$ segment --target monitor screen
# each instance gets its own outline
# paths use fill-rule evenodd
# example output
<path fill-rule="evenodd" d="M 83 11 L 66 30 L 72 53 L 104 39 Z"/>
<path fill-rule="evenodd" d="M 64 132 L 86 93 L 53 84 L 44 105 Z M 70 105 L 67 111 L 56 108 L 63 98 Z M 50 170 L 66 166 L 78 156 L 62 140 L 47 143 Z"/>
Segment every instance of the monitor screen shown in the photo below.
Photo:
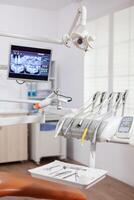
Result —
<path fill-rule="evenodd" d="M 11 45 L 10 55 L 9 64 L 9 72 L 8 77 L 13 79 L 32 80 L 41 80 L 48 81 L 50 65 L 51 63 L 51 50 L 49 49 L 44 49 L 28 47 L 19 46 Z"/>

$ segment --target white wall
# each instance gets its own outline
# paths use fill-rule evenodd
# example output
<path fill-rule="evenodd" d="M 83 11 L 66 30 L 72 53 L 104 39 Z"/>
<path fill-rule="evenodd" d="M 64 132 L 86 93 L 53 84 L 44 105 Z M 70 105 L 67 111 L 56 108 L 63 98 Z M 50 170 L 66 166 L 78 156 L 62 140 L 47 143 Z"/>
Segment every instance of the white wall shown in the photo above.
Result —
<path fill-rule="evenodd" d="M 58 13 L 54 11 L 48 11 L 29 8 L 12 6 L 4 5 L 0 5 L 0 32 L 3 32 L 13 34 L 35 36 L 48 37 L 57 38 L 58 30 Z M 37 47 L 46 48 L 52 48 L 53 50 L 53 59 L 57 60 L 56 55 L 57 57 L 57 46 L 55 45 L 51 45 L 46 43 L 27 41 L 26 40 L 14 39 L 3 37 L 0 36 L 0 65 L 8 65 L 9 49 L 11 44 L 12 44 Z M 20 97 L 25 96 L 24 93 L 26 86 L 25 84 L 21 85 L 18 85 L 15 81 L 11 80 L 6 81 L 6 77 L 3 77 L 8 73 L 5 71 L 0 71 L 0 87 L 1 95 L 4 97 Z M 0 110 L 11 109 L 20 109 L 19 104 L 9 104 L 1 103 L 0 106 Z"/>
<path fill-rule="evenodd" d="M 33 36 L 50 37 L 54 38 L 55 36 L 57 39 L 58 29 L 58 13 L 53 11 L 54 12 L 48 11 L 29 8 L 12 6 L 4 5 L 0 5 L 0 32 L 4 32 L 16 34 Z M 0 64 L 7 64 L 8 62 L 8 52 L 9 46 L 11 43 L 27 45 L 33 46 L 44 47 L 50 47 L 54 49 L 55 49 L 55 45 L 45 44 L 47 43 L 34 42 L 22 40 L 17 40 L 9 38 L 0 37 Z M 55 58 L 56 51 L 54 51 L 54 56 Z"/>

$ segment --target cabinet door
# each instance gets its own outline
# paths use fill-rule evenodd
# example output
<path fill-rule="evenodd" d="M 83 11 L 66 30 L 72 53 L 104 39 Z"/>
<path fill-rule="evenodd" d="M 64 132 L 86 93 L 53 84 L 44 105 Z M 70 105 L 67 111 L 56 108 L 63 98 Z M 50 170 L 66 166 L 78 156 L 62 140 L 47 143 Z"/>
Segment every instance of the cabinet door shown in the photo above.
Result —
<path fill-rule="evenodd" d="M 40 157 L 42 157 L 57 156 L 61 154 L 61 141 L 60 139 L 62 138 L 58 137 L 56 138 L 54 137 L 55 133 L 54 131 L 47 131 L 49 132 L 43 131 L 45 132 L 40 132 L 40 138 L 39 142 L 40 142 L 39 146 L 40 150 Z"/>
<path fill-rule="evenodd" d="M 0 162 L 8 162 L 17 161 L 26 160 L 27 158 L 27 125 L 14 125 L 10 126 L 6 126 L 1 128 L 0 131 Z"/>
<path fill-rule="evenodd" d="M 5 127 L 0 127 L 0 163 L 6 162 L 8 159 L 7 149 L 8 143 L 7 137 L 5 133 Z"/>

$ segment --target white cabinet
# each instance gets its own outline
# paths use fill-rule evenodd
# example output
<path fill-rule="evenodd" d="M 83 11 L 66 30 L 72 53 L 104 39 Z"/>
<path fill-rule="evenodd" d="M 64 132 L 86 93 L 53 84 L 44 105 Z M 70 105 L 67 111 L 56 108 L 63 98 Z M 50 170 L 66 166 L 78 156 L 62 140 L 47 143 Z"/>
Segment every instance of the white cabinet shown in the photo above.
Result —
<path fill-rule="evenodd" d="M 0 163 L 12 162 L 17 161 L 22 161 L 27 160 L 27 125 L 13 125 L 11 126 L 6 126 L 0 127 Z"/>
<path fill-rule="evenodd" d="M 45 124 L 42 124 L 38 123 L 30 125 L 30 149 L 31 159 L 35 161 L 37 163 L 39 163 L 41 158 L 45 157 L 58 156 L 62 159 L 65 159 L 66 157 L 66 139 L 60 136 L 56 138 L 54 136 L 55 133 L 54 130 L 57 122 L 49 120 L 47 120 Z"/>

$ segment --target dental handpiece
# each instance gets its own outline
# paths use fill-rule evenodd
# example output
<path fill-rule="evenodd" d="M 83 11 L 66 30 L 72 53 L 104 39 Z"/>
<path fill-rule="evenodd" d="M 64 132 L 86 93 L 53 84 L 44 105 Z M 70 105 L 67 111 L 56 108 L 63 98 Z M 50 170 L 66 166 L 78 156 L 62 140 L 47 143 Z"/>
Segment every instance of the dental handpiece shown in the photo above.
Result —
<path fill-rule="evenodd" d="M 66 136 L 74 121 L 74 118 L 72 118 L 69 124 L 64 133 L 64 136 Z"/>
<path fill-rule="evenodd" d="M 33 108 L 38 110 L 47 106 L 50 105 L 55 95 L 55 94 L 53 91 L 47 98 L 39 102 L 34 104 L 33 107 Z"/>
<path fill-rule="evenodd" d="M 93 120 L 90 120 L 85 129 L 84 130 L 84 131 L 81 138 L 81 144 L 84 144 L 84 142 L 88 133 L 90 127 L 94 121 L 94 118 L 95 120 L 97 116 L 96 115 L 91 119 Z M 89 136 L 91 137 L 91 135 Z M 99 117 L 100 117 L 100 116 L 99 115 Z M 90 138 L 90 139 L 91 139 L 92 138 Z"/>
<path fill-rule="evenodd" d="M 88 132 L 88 130 L 90 126 L 94 120 L 97 116 L 98 115 L 93 115 L 95 116 L 93 117 L 91 122 L 89 122 L 89 123 L 85 129 L 82 135 L 81 142 L 83 144 Z M 93 141 L 92 139 L 93 142 L 93 144 L 96 139 L 96 136 L 99 128 L 101 124 L 104 119 L 103 118 L 97 126 L 95 130 L 95 132 L 93 136 Z M 105 118 L 103 117 L 107 118 L 112 115 L 112 112 L 110 111 L 108 112 L 103 114 L 98 117 L 100 117 Z M 108 100 L 107 98 L 108 103 L 113 97 L 113 95 L 109 95 Z M 100 103 L 101 101 L 105 101 L 106 100 L 102 97 L 102 100 L 101 98 Z M 105 94 L 101 95 L 103 96 Z M 100 112 L 96 113 L 98 114 Z M 103 105 L 104 107 L 104 104 Z"/>
<path fill-rule="evenodd" d="M 94 120 L 90 120 L 90 122 L 89 122 L 84 130 L 84 131 L 81 138 L 81 144 L 83 145 L 87 135 L 89 128 L 93 121 Z"/>
<path fill-rule="evenodd" d="M 117 97 L 115 103 L 115 108 L 114 115 L 118 114 L 117 113 L 117 111 L 119 107 L 120 103 L 122 99 L 122 93 L 120 92 L 118 92 Z"/>
<path fill-rule="evenodd" d="M 93 99 L 91 105 L 92 107 L 91 112 L 95 111 L 94 110 L 95 105 L 100 95 L 100 92 L 96 92 L 93 97 Z M 84 120 L 84 119 L 85 118 L 81 119 L 77 126 L 77 127 L 81 127 L 82 124 Z"/>
<path fill-rule="evenodd" d="M 128 94 L 128 90 L 125 90 L 125 91 L 122 97 L 122 104 L 123 102 L 122 109 L 122 116 L 124 116 L 125 108 L 127 98 Z"/>
<path fill-rule="evenodd" d="M 91 112 L 95 111 L 94 110 L 95 105 L 100 95 L 100 92 L 96 92 L 93 98 L 92 108 Z"/>
<path fill-rule="evenodd" d="M 111 109 L 113 103 L 113 99 L 115 94 L 114 92 L 111 92 L 108 97 L 108 102 L 107 111 L 108 113 Z"/>
<path fill-rule="evenodd" d="M 55 139 L 59 134 L 61 130 L 66 119 L 64 119 L 66 118 L 62 119 L 61 123 L 60 120 L 57 124 L 55 132 L 55 137 L 54 135 Z"/>
<path fill-rule="evenodd" d="M 101 105 L 99 109 L 99 114 L 101 112 L 103 105 L 103 103 L 107 97 L 107 92 L 102 92 L 100 100 L 100 105 Z"/>
<path fill-rule="evenodd" d="M 96 117 L 96 113 L 93 118 L 92 117 L 92 121 L 91 118 L 89 122 L 87 125 L 82 134 L 81 141 L 82 146 L 83 145 L 85 140 L 88 133 L 89 128 L 93 122 Z"/>

